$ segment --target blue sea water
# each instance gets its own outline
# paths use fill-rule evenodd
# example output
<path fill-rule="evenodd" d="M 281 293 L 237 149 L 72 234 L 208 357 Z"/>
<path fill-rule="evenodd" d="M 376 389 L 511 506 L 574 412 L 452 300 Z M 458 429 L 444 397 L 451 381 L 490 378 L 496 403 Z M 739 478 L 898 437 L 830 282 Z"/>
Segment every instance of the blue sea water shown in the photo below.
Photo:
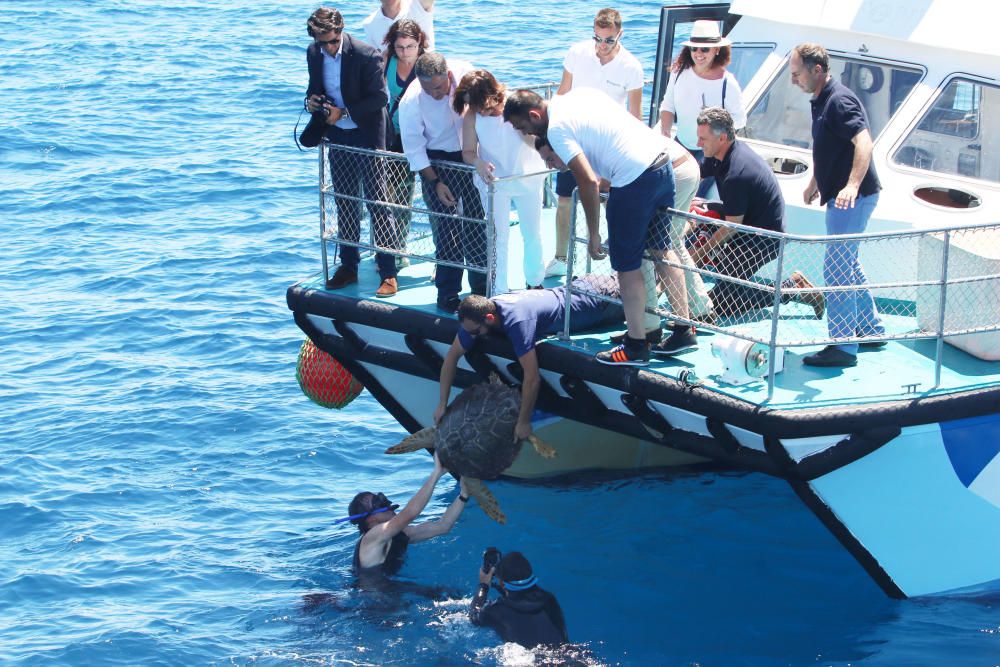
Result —
<path fill-rule="evenodd" d="M 0 664 L 225 664 L 530 664 L 534 656 L 470 625 L 465 614 L 484 547 L 524 550 L 564 608 L 578 657 L 595 665 L 997 664 L 1000 660 L 1000 600 L 986 595 L 890 601 L 781 481 L 753 474 L 661 470 L 637 476 L 584 475 L 542 483 L 499 481 L 491 485 L 511 520 L 500 528 L 471 506 L 450 535 L 412 549 L 397 591 L 376 596 L 356 589 L 348 569 L 355 536 L 350 526 L 332 524 L 358 489 L 379 489 L 404 502 L 431 470 L 426 456 L 387 458 L 381 452 L 405 433 L 367 393 L 342 412 L 324 411 L 304 398 L 294 379 L 294 362 L 302 337 L 284 303 L 285 287 L 319 269 L 314 154 L 297 152 L 291 135 L 306 83 L 304 21 L 315 5 L 295 2 L 88 0 L 58 5 L 5 0 L 0 8 L 0 428 Z M 600 4 L 438 0 L 439 50 L 490 68 L 503 80 L 518 83 L 557 80 L 566 45 L 589 36 L 588 24 Z M 652 72 L 659 5 L 630 0 L 617 5 L 626 16 L 626 44 Z M 454 481 L 442 480 L 426 513 L 437 516 L 455 495 Z M 371 0 L 342 7 L 350 30 L 375 3 Z"/>

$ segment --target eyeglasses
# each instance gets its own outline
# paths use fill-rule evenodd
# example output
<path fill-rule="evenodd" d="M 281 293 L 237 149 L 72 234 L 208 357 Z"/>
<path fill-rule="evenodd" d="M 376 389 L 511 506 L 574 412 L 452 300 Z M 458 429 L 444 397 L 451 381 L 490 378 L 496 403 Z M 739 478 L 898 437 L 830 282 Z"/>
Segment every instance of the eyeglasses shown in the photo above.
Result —
<path fill-rule="evenodd" d="M 708 53 L 710 52 L 712 47 L 689 47 L 692 52 Z"/>
<path fill-rule="evenodd" d="M 593 38 L 596 44 L 600 44 L 613 45 L 619 40 L 620 34 L 616 36 L 612 37 L 602 38 L 595 34 L 594 33 Z"/>
<path fill-rule="evenodd" d="M 418 49 L 419 45 L 415 44 L 405 45 L 401 45 L 397 44 L 394 48 L 398 51 L 407 51 L 414 50 Z"/>

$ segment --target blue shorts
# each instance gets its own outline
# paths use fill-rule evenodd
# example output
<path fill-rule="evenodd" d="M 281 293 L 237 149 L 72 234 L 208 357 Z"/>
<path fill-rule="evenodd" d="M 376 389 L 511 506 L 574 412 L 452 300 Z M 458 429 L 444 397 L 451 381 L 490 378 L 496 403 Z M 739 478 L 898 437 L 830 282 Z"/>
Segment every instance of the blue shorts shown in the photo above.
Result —
<path fill-rule="evenodd" d="M 665 250 L 670 247 L 668 231 L 671 217 L 663 209 L 674 206 L 675 185 L 672 164 L 668 161 L 660 167 L 647 169 L 631 183 L 622 187 L 612 187 L 606 207 L 606 215 L 608 223 L 608 246 L 612 268 L 619 272 L 639 269 L 645 249 Z"/>
<path fill-rule="evenodd" d="M 556 193 L 558 197 L 570 197 L 577 184 L 575 177 L 571 171 L 567 170 L 558 172 L 556 178 Z"/>

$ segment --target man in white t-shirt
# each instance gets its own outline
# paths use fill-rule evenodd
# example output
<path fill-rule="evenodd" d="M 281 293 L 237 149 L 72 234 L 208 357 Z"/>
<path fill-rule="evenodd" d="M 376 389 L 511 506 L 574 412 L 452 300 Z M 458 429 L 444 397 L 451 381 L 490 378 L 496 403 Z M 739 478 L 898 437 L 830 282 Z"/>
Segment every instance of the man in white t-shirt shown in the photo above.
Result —
<path fill-rule="evenodd" d="M 608 94 L 615 102 L 624 106 L 638 119 L 642 119 L 641 101 L 644 78 L 641 63 L 621 43 L 623 32 L 621 14 L 614 9 L 606 8 L 599 11 L 594 20 L 594 33 L 592 38 L 574 44 L 568 51 L 564 59 L 564 69 L 561 82 L 555 95 L 562 95 L 573 89 L 584 87 L 595 88 Z M 546 267 L 546 277 L 566 275 L 566 254 L 569 242 L 569 226 L 571 195 L 576 184 L 571 171 L 563 171 L 557 176 L 556 185 L 558 204 L 556 219 L 557 230 L 555 256 Z"/>
<path fill-rule="evenodd" d="M 365 41 L 381 51 L 385 49 L 383 41 L 389 29 L 394 22 L 401 19 L 410 19 L 415 21 L 427 36 L 427 50 L 434 50 L 434 31 L 433 14 L 434 0 L 381 0 L 380 7 L 362 21 L 362 25 L 365 35 Z"/>
<path fill-rule="evenodd" d="M 640 266 L 647 247 L 662 258 L 669 247 L 669 218 L 664 209 L 674 205 L 675 185 L 667 139 L 641 122 L 604 93 L 590 88 L 578 88 L 547 102 L 535 93 L 521 89 L 509 97 L 504 108 L 504 119 L 521 132 L 547 138 L 553 150 L 575 175 L 586 218 L 589 239 L 588 250 L 593 259 L 604 259 L 599 227 L 600 203 L 599 183 L 602 177 L 611 183 L 606 210 L 608 229 L 608 249 L 612 267 L 618 274 L 628 331 L 623 344 L 597 355 L 597 361 L 610 365 L 647 366 L 650 350 L 645 336 L 644 323 L 646 292 Z"/>

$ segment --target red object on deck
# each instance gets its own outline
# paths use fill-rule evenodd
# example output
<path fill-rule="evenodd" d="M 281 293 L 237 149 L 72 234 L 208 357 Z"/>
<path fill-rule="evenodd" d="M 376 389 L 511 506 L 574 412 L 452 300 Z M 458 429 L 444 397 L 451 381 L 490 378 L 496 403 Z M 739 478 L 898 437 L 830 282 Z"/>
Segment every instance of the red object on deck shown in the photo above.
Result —
<path fill-rule="evenodd" d="M 706 206 L 692 204 L 689 209 L 689 212 L 705 217 L 717 219 L 722 219 L 722 216 L 720 212 Z"/>
<path fill-rule="evenodd" d="M 327 408 L 341 409 L 354 400 L 364 388 L 335 358 L 317 347 L 310 339 L 306 339 L 301 346 L 297 361 L 296 376 L 303 393 L 316 403 Z"/>

